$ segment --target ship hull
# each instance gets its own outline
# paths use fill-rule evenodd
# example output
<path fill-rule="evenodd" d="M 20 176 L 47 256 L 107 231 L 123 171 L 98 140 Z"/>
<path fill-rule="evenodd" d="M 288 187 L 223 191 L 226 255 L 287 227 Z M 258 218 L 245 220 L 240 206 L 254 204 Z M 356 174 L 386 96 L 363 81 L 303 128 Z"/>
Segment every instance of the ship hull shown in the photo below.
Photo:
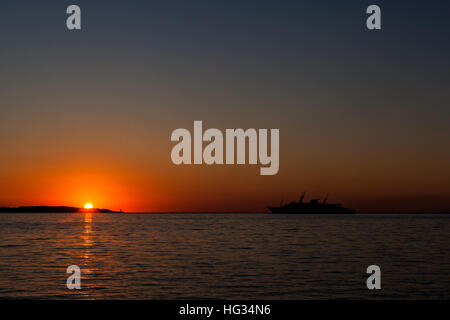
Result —
<path fill-rule="evenodd" d="M 271 213 L 276 214 L 353 214 L 357 211 L 356 210 L 344 208 L 335 208 L 331 209 L 327 208 L 294 208 L 272 207 L 267 207 L 270 211 Z"/>

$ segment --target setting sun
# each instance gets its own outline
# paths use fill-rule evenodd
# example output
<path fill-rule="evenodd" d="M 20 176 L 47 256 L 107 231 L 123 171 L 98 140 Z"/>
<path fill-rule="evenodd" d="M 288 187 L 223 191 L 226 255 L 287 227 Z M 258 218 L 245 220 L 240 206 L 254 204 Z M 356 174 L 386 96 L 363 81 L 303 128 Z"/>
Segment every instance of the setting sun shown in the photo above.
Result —
<path fill-rule="evenodd" d="M 92 209 L 93 207 L 94 206 L 90 203 L 86 203 L 84 207 L 86 209 Z"/>

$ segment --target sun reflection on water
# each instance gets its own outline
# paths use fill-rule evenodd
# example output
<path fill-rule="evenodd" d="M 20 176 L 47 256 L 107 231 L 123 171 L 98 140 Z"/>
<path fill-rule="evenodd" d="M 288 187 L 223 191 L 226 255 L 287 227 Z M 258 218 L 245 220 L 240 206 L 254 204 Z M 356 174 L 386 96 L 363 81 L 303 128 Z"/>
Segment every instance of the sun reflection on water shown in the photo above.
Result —
<path fill-rule="evenodd" d="M 90 276 L 93 272 L 91 265 L 92 250 L 94 245 L 94 242 L 92 238 L 92 232 L 93 214 L 90 212 L 85 212 L 84 215 L 84 227 L 83 232 L 81 236 L 82 242 L 81 244 L 83 249 L 79 256 L 83 259 L 82 266 L 82 290 L 78 293 L 86 299 L 92 298 L 89 293 L 89 290 L 85 290 L 90 287 L 88 286 L 86 289 L 86 280 L 88 281 L 90 278 Z M 85 289 L 83 291 L 83 284 Z"/>
<path fill-rule="evenodd" d="M 88 260 L 90 253 L 90 248 L 93 244 L 92 237 L 92 213 L 85 213 L 84 216 L 84 230 L 82 238 L 83 240 L 83 245 L 85 248 L 85 254 L 84 258 Z"/>

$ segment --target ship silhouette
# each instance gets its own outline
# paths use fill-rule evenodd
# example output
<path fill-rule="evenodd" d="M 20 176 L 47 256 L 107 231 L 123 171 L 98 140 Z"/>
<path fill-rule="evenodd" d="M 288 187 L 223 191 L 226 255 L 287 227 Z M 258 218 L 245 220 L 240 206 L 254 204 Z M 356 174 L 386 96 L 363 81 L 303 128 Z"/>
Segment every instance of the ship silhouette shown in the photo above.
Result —
<path fill-rule="evenodd" d="M 333 204 L 331 203 L 327 203 L 327 196 L 321 203 L 319 199 L 312 199 L 308 202 L 303 202 L 305 192 L 303 192 L 298 202 L 292 202 L 288 204 L 277 207 L 268 206 L 267 208 L 274 214 L 352 214 L 356 212 L 356 210 L 343 207 L 340 203 Z"/>

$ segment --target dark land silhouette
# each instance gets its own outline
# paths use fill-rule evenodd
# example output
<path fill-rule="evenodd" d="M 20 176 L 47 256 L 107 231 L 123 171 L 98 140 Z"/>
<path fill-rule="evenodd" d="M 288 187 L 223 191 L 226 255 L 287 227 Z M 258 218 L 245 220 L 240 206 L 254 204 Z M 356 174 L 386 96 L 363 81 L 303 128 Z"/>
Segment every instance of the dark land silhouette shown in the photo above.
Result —
<path fill-rule="evenodd" d="M 19 207 L 0 207 L 0 213 L 72 213 L 81 212 L 104 213 L 119 213 L 123 211 L 112 211 L 114 210 L 96 208 L 88 209 L 75 207 L 63 206 L 21 206 Z"/>

